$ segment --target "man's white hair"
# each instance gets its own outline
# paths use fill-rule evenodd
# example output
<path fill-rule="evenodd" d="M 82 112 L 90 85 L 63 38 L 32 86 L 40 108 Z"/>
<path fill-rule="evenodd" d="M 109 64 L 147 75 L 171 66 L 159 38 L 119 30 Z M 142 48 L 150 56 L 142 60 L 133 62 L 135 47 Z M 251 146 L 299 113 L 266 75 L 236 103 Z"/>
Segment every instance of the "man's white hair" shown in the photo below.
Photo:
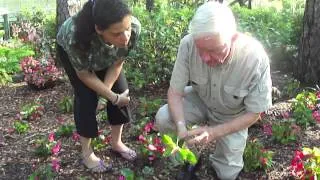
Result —
<path fill-rule="evenodd" d="M 189 33 L 193 35 L 195 37 L 203 35 L 210 33 L 211 34 L 218 35 L 222 38 L 225 38 L 230 39 L 236 32 L 236 24 L 234 16 L 231 10 L 227 5 L 223 4 L 213 1 L 209 1 L 200 6 L 197 10 L 194 16 L 189 25 Z"/>

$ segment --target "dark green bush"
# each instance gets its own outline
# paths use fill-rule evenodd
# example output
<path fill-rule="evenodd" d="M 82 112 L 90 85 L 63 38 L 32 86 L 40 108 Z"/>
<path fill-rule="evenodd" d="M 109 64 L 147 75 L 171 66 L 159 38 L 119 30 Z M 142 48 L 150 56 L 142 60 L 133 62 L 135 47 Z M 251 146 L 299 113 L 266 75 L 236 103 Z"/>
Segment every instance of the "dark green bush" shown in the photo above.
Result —
<path fill-rule="evenodd" d="M 127 66 L 127 75 L 129 80 L 133 83 L 135 88 L 139 89 L 148 84 L 156 84 L 164 81 L 168 81 L 170 78 L 180 40 L 186 32 L 187 26 L 193 14 L 193 10 L 187 7 L 176 9 L 172 8 L 165 3 L 156 7 L 155 11 L 150 12 L 146 11 L 144 6 L 135 6 L 133 11 L 135 16 L 139 19 L 142 25 L 142 29 L 139 41 L 136 50 L 132 51 L 128 60 Z"/>

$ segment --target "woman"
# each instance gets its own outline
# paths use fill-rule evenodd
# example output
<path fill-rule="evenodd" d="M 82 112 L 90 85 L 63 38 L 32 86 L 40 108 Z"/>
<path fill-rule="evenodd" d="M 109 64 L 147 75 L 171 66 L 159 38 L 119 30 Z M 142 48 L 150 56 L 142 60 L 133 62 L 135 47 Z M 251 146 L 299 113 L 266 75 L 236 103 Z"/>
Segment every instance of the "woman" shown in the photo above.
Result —
<path fill-rule="evenodd" d="M 104 172 L 110 170 L 111 166 L 105 165 L 103 161 L 95 155 L 91 147 L 91 139 L 98 136 L 98 130 L 96 118 L 96 110 L 98 102 L 98 95 L 108 100 L 107 107 L 107 112 L 111 126 L 112 146 L 112 150 L 128 160 L 134 160 L 136 157 L 136 153 L 125 145 L 121 140 L 123 124 L 129 122 L 131 116 L 130 111 L 127 106 L 130 100 L 128 86 L 127 82 L 122 70 L 124 59 L 128 52 L 135 44 L 140 32 L 140 24 L 138 20 L 131 16 L 131 12 L 127 5 L 121 0 L 91 0 L 86 3 L 78 14 L 66 20 L 59 30 L 57 37 L 57 41 L 58 45 L 57 49 L 61 59 L 62 64 L 67 74 L 74 89 L 74 117 L 77 131 L 80 135 L 80 140 L 82 148 L 82 158 L 85 166 L 94 172 Z"/>

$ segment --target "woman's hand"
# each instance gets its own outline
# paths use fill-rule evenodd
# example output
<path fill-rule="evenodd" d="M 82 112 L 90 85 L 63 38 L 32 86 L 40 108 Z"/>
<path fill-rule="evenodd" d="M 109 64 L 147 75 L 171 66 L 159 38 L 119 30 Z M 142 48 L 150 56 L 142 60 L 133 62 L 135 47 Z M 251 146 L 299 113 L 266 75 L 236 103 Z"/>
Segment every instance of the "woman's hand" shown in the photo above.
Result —
<path fill-rule="evenodd" d="M 187 141 L 188 145 L 208 143 L 217 138 L 214 134 L 214 128 L 206 126 L 204 126 L 188 131 L 187 136 L 193 138 Z"/>
<path fill-rule="evenodd" d="M 130 100 L 129 93 L 129 89 L 125 90 L 122 94 L 117 94 L 117 98 L 113 104 L 118 106 L 120 107 L 127 106 L 129 104 Z"/>

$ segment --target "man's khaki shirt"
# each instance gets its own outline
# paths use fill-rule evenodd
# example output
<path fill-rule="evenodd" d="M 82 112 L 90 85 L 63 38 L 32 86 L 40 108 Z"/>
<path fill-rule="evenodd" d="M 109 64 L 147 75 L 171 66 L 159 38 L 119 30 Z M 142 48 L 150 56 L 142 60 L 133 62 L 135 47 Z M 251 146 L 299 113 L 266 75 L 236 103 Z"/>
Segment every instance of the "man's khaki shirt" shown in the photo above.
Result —
<path fill-rule="evenodd" d="M 272 105 L 271 90 L 272 86 L 270 72 L 269 59 L 264 49 L 260 43 L 254 39 L 241 33 L 233 46 L 232 53 L 226 63 L 215 67 L 211 67 L 202 62 L 191 35 L 187 35 L 181 40 L 177 57 L 170 82 L 170 86 L 178 92 L 183 93 L 185 86 L 190 82 L 202 101 L 207 107 L 207 116 L 217 122 L 221 121 L 230 120 L 238 116 L 247 112 L 252 112 L 257 113 L 265 111 Z"/>

